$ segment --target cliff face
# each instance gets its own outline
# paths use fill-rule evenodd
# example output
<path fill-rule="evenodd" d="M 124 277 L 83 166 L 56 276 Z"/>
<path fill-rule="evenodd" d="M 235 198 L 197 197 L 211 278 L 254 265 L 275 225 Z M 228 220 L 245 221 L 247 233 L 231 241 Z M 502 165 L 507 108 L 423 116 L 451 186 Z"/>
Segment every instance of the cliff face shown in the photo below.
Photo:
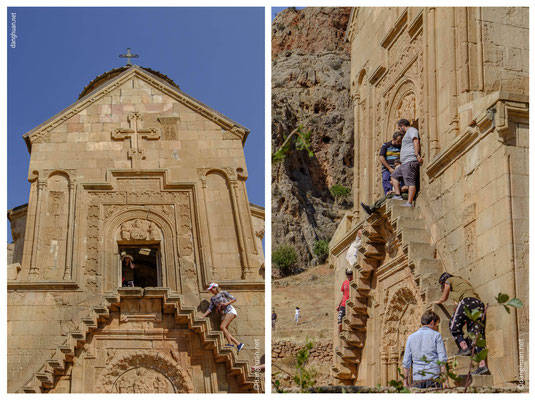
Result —
<path fill-rule="evenodd" d="M 311 133 L 311 145 L 315 156 L 310 158 L 304 150 L 297 150 L 293 145 L 283 161 L 272 164 L 272 232 L 273 250 L 285 243 L 294 246 L 298 253 L 300 268 L 317 262 L 312 250 L 316 240 L 330 239 L 344 210 L 350 208 L 351 195 L 338 206 L 328 189 L 337 183 L 351 189 L 353 161 L 353 113 L 351 107 L 349 86 L 350 74 L 350 57 L 348 44 L 344 42 L 345 29 L 349 18 L 350 8 L 322 8 L 287 9 L 278 14 L 272 25 L 272 149 L 278 149 L 290 132 L 299 125 Z"/>

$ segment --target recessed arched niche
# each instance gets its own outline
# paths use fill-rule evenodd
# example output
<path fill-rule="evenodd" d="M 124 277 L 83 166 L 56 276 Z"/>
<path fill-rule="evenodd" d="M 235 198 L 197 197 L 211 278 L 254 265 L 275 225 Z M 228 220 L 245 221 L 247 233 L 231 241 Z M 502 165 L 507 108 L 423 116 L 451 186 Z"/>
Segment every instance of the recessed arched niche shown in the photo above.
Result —
<path fill-rule="evenodd" d="M 70 180 L 68 174 L 61 172 L 55 172 L 50 174 L 46 182 L 46 191 L 42 227 L 42 232 L 38 254 L 39 265 L 42 272 L 42 279 L 47 280 L 59 280 L 63 279 L 67 260 L 67 244 L 68 230 L 69 208 L 69 184 Z"/>
<path fill-rule="evenodd" d="M 152 221 L 140 218 L 136 218 L 123 222 L 116 232 L 116 236 L 120 265 L 121 278 L 119 282 L 124 286 L 128 284 L 126 279 L 127 271 L 133 278 L 132 282 L 135 287 L 162 287 L 161 243 L 162 234 L 160 228 Z M 133 261 L 129 263 L 125 260 L 130 256 Z"/>
<path fill-rule="evenodd" d="M 123 259 L 128 255 L 133 258 L 134 270 L 134 287 L 169 287 L 176 291 L 180 291 L 180 284 L 177 277 L 177 271 L 178 265 L 174 264 L 178 256 L 174 231 L 170 222 L 164 217 L 155 212 L 142 209 L 130 209 L 121 211 L 110 219 L 105 230 L 104 253 L 105 260 L 104 283 L 105 290 L 112 291 L 119 287 L 123 286 L 125 271 L 127 266 Z"/>
<path fill-rule="evenodd" d="M 225 175 L 219 171 L 210 171 L 206 176 L 206 206 L 212 253 L 212 259 L 215 266 L 213 280 L 223 279 L 225 280 L 242 279 L 242 268 L 240 258 L 240 251 L 238 247 L 239 240 L 236 230 L 236 220 L 230 185 Z"/>

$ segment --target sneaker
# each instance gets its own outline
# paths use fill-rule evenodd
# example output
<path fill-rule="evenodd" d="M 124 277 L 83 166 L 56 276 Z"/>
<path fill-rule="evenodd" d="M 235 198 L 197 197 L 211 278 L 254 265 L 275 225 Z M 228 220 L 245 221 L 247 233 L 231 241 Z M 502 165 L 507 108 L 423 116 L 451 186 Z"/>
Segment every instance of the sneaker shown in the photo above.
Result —
<path fill-rule="evenodd" d="M 244 346 L 244 343 L 240 343 L 237 347 L 237 351 L 239 352 Z"/>
<path fill-rule="evenodd" d="M 227 343 L 226 345 L 225 343 L 225 347 L 229 348 L 233 348 L 234 346 L 234 344 L 231 344 Z"/>
<path fill-rule="evenodd" d="M 361 204 L 360 202 L 362 208 L 366 211 L 368 215 L 372 215 L 373 211 L 369 206 L 361 202 Z"/>
<path fill-rule="evenodd" d="M 458 356 L 470 356 L 472 352 L 473 351 L 469 348 L 465 349 L 461 349 L 458 353 L 455 354 Z"/>
<path fill-rule="evenodd" d="M 413 207 L 413 204 L 408 202 L 405 203 L 400 206 L 405 207 Z"/>
<path fill-rule="evenodd" d="M 490 375 L 490 372 L 487 366 L 486 365 L 481 367 L 480 367 L 475 370 L 472 374 L 473 375 Z"/>
<path fill-rule="evenodd" d="M 395 195 L 390 199 L 395 200 L 403 200 L 402 196 L 401 195 L 397 195 L 397 194 Z"/>

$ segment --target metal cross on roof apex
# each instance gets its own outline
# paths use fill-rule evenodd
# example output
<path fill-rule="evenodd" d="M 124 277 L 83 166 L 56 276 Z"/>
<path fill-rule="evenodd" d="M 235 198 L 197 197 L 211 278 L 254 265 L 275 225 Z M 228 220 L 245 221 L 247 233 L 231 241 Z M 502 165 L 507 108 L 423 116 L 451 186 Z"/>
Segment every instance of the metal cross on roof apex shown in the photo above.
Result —
<path fill-rule="evenodd" d="M 137 58 L 140 56 L 136 54 L 131 54 L 131 48 L 127 48 L 127 54 L 120 54 L 119 57 L 122 58 L 127 58 L 127 62 L 126 65 L 132 65 L 131 60 L 131 58 Z"/>

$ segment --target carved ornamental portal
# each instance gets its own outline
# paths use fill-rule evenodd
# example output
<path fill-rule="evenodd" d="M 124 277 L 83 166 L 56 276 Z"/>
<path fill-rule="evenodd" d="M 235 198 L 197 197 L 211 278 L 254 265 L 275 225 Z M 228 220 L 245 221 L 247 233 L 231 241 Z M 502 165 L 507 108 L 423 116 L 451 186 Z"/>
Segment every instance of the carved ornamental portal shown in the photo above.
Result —
<path fill-rule="evenodd" d="M 158 228 L 155 223 L 147 220 L 140 219 L 134 219 L 126 222 L 121 225 L 120 232 L 120 239 L 125 241 L 136 240 L 153 241 L 157 241 L 161 240 L 161 236 Z"/>

